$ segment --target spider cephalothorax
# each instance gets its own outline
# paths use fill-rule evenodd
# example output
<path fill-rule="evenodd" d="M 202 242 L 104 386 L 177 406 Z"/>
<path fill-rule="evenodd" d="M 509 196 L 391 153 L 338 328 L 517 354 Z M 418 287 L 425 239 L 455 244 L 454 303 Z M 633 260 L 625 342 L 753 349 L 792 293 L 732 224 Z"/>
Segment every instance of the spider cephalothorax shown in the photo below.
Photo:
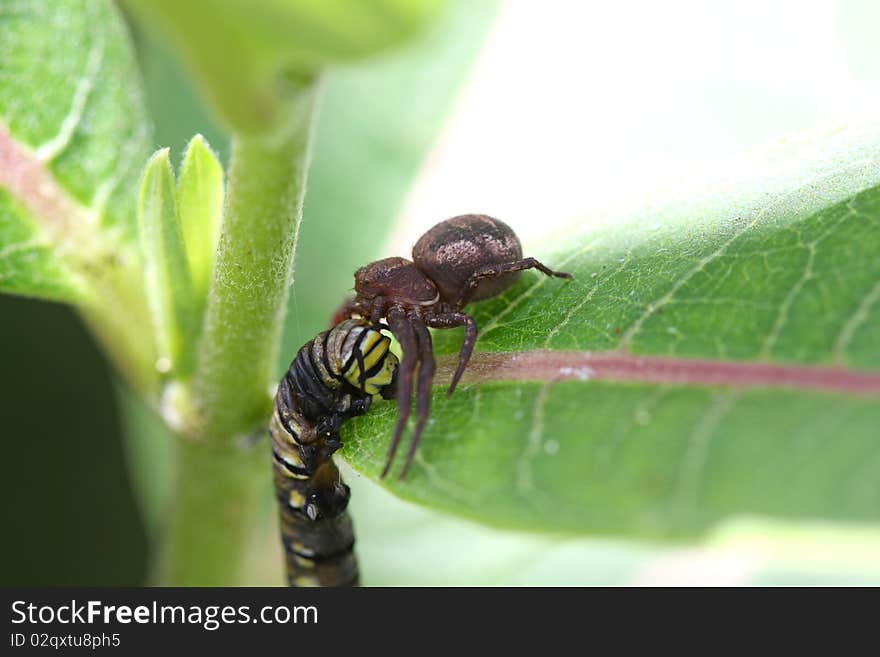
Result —
<path fill-rule="evenodd" d="M 365 316 L 375 325 L 387 325 L 401 345 L 403 356 L 399 371 L 397 394 L 399 416 L 383 475 L 387 475 L 392 464 L 410 413 L 414 375 L 418 368 L 417 395 L 417 421 L 401 476 L 405 476 L 414 456 L 430 411 L 431 389 L 435 367 L 429 327 L 438 329 L 465 326 L 465 336 L 448 395 L 453 393 L 471 356 L 477 336 L 477 324 L 471 316 L 460 311 L 467 303 L 495 296 L 511 286 L 522 270 L 534 268 L 550 276 L 571 278 L 570 274 L 552 271 L 533 258 L 523 258 L 519 240 L 511 228 L 499 220 L 485 215 L 460 215 L 437 224 L 420 238 L 413 249 L 413 262 L 397 256 L 380 260 L 359 269 L 354 276 L 356 297 L 343 308 L 343 316 Z"/>

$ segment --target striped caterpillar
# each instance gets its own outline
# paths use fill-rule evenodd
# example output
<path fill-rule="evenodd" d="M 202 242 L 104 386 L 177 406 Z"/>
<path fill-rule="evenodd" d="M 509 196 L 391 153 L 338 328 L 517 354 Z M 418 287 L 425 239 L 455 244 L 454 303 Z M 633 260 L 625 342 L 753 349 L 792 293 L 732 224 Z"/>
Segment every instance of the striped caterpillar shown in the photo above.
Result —
<path fill-rule="evenodd" d="M 275 398 L 275 409 L 270 421 L 275 488 L 280 510 L 281 537 L 285 553 L 288 582 L 290 586 L 353 586 L 358 584 L 358 565 L 353 551 L 354 539 L 352 521 L 346 510 L 350 494 L 349 487 L 342 482 L 331 455 L 341 446 L 339 431 L 345 419 L 368 412 L 374 394 L 389 399 L 394 397 L 398 359 L 389 349 L 391 341 L 365 319 L 353 318 L 342 322 L 317 336 L 300 349 L 278 386 Z"/>

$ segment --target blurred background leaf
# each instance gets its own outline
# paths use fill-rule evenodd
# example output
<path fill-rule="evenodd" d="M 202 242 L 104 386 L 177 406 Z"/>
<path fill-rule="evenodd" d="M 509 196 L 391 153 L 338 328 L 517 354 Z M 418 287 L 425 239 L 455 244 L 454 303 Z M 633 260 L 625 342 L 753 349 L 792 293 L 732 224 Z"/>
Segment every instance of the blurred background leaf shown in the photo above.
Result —
<path fill-rule="evenodd" d="M 4 37 L 0 45 L 0 217 L 0 290 L 54 299 L 83 300 L 101 292 L 102 279 L 116 276 L 115 270 L 136 256 L 127 248 L 135 237 L 136 220 L 134 210 L 136 182 L 150 143 L 149 130 L 127 33 L 112 6 L 106 3 L 68 0 L 56 3 L 6 3 L 0 9 Z"/>
<path fill-rule="evenodd" d="M 136 236 L 137 224 L 135 208 L 138 175 L 149 151 L 150 133 L 131 44 L 124 24 L 112 3 L 65 0 L 54 3 L 6 3 L 0 9 L 3 37 L 0 43 L 0 210 L 0 291 L 75 302 L 126 379 L 144 392 L 155 387 L 155 350 L 147 319 Z"/>
<path fill-rule="evenodd" d="M 354 0 L 259 0 L 243 3 L 232 0 L 210 0 L 198 3 L 182 3 L 172 0 L 128 1 L 134 13 L 162 29 L 183 53 L 205 92 L 221 115 L 238 131 L 246 133 L 271 130 L 279 124 L 288 84 L 292 88 L 330 65 L 356 60 L 403 42 L 436 15 L 442 4 L 440 0 L 381 0 L 365 3 Z"/>
<path fill-rule="evenodd" d="M 0 8 L 4 37 L 0 50 L 0 117 L 12 136 L 48 166 L 54 179 L 84 210 L 94 213 L 104 225 L 119 227 L 127 239 L 133 239 L 136 228 L 134 205 L 136 183 L 150 146 L 150 132 L 127 33 L 111 3 L 66 0 L 54 3 L 9 3 Z"/>

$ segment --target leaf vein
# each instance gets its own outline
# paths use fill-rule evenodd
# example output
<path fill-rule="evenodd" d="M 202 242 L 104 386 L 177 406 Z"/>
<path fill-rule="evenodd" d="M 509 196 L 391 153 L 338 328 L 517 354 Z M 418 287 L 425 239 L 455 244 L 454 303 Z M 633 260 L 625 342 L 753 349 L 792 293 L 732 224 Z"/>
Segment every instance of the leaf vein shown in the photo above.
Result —
<path fill-rule="evenodd" d="M 687 444 L 677 479 L 678 483 L 673 496 L 673 505 L 681 511 L 690 511 L 698 503 L 700 484 L 705 467 L 709 444 L 723 418 L 730 412 L 741 395 L 741 391 L 736 390 L 716 395 L 695 425 Z"/>
<path fill-rule="evenodd" d="M 571 322 L 572 318 L 591 300 L 601 285 L 603 279 L 598 280 L 587 293 L 580 302 L 571 307 L 562 321 L 557 324 L 548 332 L 544 342 L 544 349 L 549 348 L 554 337 Z M 629 253 L 624 260 L 608 277 L 612 277 L 622 272 L 629 263 Z"/>
<path fill-rule="evenodd" d="M 537 291 L 547 282 L 548 277 L 542 276 L 520 295 L 507 304 L 504 309 L 492 318 L 481 331 L 480 337 L 483 338 L 494 329 L 498 327 L 503 319 Z M 598 238 L 591 241 L 562 260 L 555 266 L 560 270 L 564 269 L 566 265 L 588 252 L 599 242 Z"/>
<path fill-rule="evenodd" d="M 831 174 L 825 173 L 805 180 L 798 184 L 792 189 L 759 208 L 752 219 L 746 222 L 737 230 L 714 251 L 698 260 L 696 265 L 683 275 L 677 279 L 665 293 L 647 305 L 641 315 L 633 322 L 621 336 L 618 349 L 625 351 L 630 349 L 633 338 L 641 329 L 647 319 L 653 315 L 655 309 L 666 304 L 674 298 L 676 293 L 692 278 L 703 270 L 710 264 L 724 255 L 732 244 L 761 221 L 771 209 L 819 180 L 830 177 Z"/>
<path fill-rule="evenodd" d="M 38 159 L 44 162 L 50 162 L 60 155 L 70 143 L 74 134 L 82 121 L 86 105 L 100 71 L 104 58 L 105 43 L 102 32 L 98 31 L 95 40 L 90 49 L 87 58 L 86 71 L 77 84 L 68 114 L 63 119 L 58 133 L 35 149 L 35 154 Z"/>
<path fill-rule="evenodd" d="M 540 451 L 544 427 L 544 413 L 550 390 L 557 381 L 552 379 L 542 387 L 534 402 L 531 427 L 528 435 L 526 447 L 520 457 L 517 466 L 517 490 L 524 500 L 532 500 L 537 490 L 534 484 L 533 474 L 531 466 L 532 462 Z"/>
<path fill-rule="evenodd" d="M 0 250 L 0 258 L 5 258 L 15 253 L 25 251 L 48 247 L 50 246 L 45 240 L 29 240 L 28 241 L 20 242 L 7 245 Z"/>
<path fill-rule="evenodd" d="M 880 299 L 880 281 L 878 281 L 867 294 L 862 299 L 856 310 L 853 314 L 843 325 L 835 341 L 834 352 L 835 361 L 841 364 L 845 362 L 845 353 L 847 348 L 858 329 L 868 320 L 871 311 L 873 307 Z"/>

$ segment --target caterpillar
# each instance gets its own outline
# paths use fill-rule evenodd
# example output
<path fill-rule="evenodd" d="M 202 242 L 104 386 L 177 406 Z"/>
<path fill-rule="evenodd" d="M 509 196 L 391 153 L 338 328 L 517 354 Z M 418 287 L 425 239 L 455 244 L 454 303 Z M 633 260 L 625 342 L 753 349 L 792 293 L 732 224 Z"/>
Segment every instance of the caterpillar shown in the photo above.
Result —
<path fill-rule="evenodd" d="M 390 400 L 395 394 L 398 359 L 389 349 L 391 340 L 365 319 L 355 318 L 341 322 L 302 346 L 278 385 L 274 410 L 269 426 L 272 442 L 274 484 L 280 512 L 281 538 L 284 550 L 288 582 L 290 586 L 354 586 L 358 584 L 359 574 L 354 548 L 353 524 L 347 510 L 350 488 L 342 481 L 331 455 L 341 447 L 340 428 L 347 419 L 367 412 L 376 394 Z"/>

